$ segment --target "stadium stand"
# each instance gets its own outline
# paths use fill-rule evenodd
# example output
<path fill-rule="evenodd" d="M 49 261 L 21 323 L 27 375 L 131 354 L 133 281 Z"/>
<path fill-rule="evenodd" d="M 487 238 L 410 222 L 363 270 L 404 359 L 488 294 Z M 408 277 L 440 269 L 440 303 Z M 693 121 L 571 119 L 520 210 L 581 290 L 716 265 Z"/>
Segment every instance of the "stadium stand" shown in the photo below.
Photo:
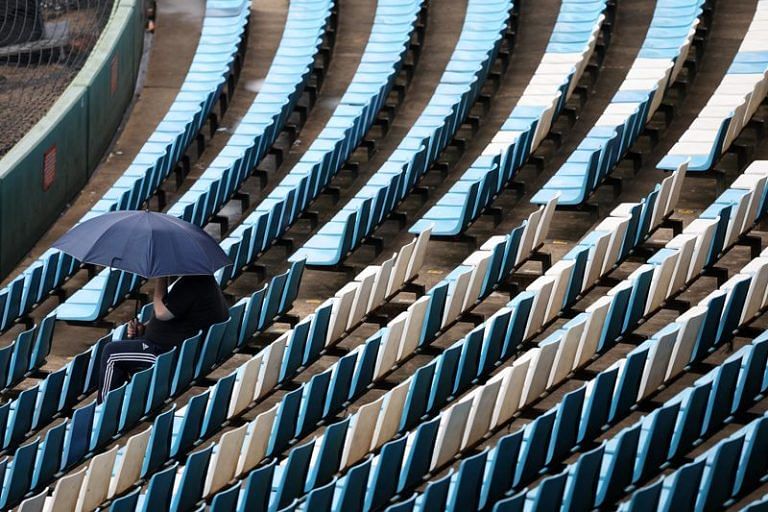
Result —
<path fill-rule="evenodd" d="M 544 0 L 522 4 L 508 0 L 371 0 L 370 29 L 349 29 L 361 7 L 346 0 L 292 0 L 280 8 L 287 14 L 256 91 L 233 85 L 246 62 L 242 57 L 257 8 L 242 0 L 207 0 L 195 59 L 171 108 L 129 168 L 84 218 L 109 210 L 141 208 L 154 196 L 165 210 L 163 183 L 174 171 L 190 185 L 171 195 L 167 212 L 217 233 L 233 264 L 215 274 L 229 301 L 229 319 L 186 340 L 97 404 L 93 399 L 103 345 L 125 337 L 131 299 L 140 297 L 143 279 L 109 268 L 70 279 L 82 266 L 52 249 L 0 291 L 0 330 L 8 341 L 0 352 L 0 508 L 24 511 L 375 511 L 672 510 L 765 509 L 767 484 L 768 252 L 763 231 L 768 210 L 768 154 L 762 145 L 767 112 L 765 0 L 701 0 L 660 0 L 629 5 L 602 0 Z M 236 90 L 243 114 L 218 134 L 196 171 L 185 156 L 208 119 L 216 129 L 215 103 L 228 102 Z M 350 57 L 333 43 L 353 36 L 362 50 Z M 510 66 L 501 86 L 485 93 L 501 62 Z M 39 304 L 64 288 L 72 295 L 57 306 Z M 443 171 L 438 187 L 425 184 L 429 169 Z M 610 199 L 595 191 L 621 178 Z M 502 196 L 506 187 L 520 192 L 513 205 Z M 460 146 L 458 160 L 442 159 L 452 145 Z M 545 17 L 539 37 L 524 34 Z M 147 321 L 153 309 L 145 305 L 139 317 Z M 474 103 L 491 105 L 476 116 Z M 478 220 L 492 210 L 494 223 Z"/>
<path fill-rule="evenodd" d="M 722 344 L 731 340 L 734 331 L 745 326 L 763 311 L 766 305 L 762 292 L 766 275 L 764 252 L 713 294 L 668 325 L 587 383 L 566 394 L 559 403 L 527 426 L 503 438 L 496 444 L 495 453 L 486 453 L 488 474 L 482 481 L 482 501 L 466 506 L 487 507 L 500 497 L 524 487 L 546 467 L 556 467 L 557 460 L 601 433 L 605 425 L 613 425 L 624 419 L 635 402 L 643 400 Z M 505 510 L 527 501 L 538 507 L 565 507 L 583 510 L 614 502 L 626 487 L 646 479 L 669 458 L 678 458 L 700 440 L 718 430 L 727 418 L 749 408 L 765 389 L 762 377 L 766 363 L 766 339 L 765 334 L 727 358 L 725 362 L 697 380 L 693 387 L 684 389 L 650 414 L 583 455 L 565 470 L 542 481 L 539 485 L 501 501 L 495 510 Z M 467 459 L 449 485 L 455 490 L 469 484 L 461 482 L 472 467 L 477 468 L 478 460 Z M 496 466 L 499 460 L 510 460 L 501 453 L 519 453 L 510 478 L 502 476 Z M 721 315 L 725 324 L 736 329 L 715 328 Z"/>

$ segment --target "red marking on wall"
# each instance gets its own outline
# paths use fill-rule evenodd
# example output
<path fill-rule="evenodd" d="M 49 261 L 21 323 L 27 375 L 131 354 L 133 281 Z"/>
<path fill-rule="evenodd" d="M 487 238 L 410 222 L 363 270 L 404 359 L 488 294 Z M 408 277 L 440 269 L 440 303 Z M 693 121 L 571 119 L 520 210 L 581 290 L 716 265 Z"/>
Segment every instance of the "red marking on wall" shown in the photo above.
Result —
<path fill-rule="evenodd" d="M 56 168 L 57 152 L 56 145 L 52 145 L 44 154 L 43 170 L 42 179 L 42 187 L 45 192 L 51 187 L 55 180 L 56 176 Z"/>
<path fill-rule="evenodd" d="M 112 59 L 111 66 L 111 82 L 110 87 L 111 95 L 114 95 L 117 91 L 119 83 L 119 61 L 118 54 L 115 54 Z"/>

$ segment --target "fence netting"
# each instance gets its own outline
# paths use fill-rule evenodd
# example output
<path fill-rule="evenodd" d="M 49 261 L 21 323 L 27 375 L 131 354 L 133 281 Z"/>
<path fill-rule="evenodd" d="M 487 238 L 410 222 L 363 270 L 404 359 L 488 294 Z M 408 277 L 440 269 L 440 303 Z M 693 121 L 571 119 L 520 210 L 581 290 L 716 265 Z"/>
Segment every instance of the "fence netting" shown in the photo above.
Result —
<path fill-rule="evenodd" d="M 106 23 L 112 8 L 113 0 L 0 0 L 0 156 L 6 153 L 47 111 L 68 85 L 85 62 Z"/>

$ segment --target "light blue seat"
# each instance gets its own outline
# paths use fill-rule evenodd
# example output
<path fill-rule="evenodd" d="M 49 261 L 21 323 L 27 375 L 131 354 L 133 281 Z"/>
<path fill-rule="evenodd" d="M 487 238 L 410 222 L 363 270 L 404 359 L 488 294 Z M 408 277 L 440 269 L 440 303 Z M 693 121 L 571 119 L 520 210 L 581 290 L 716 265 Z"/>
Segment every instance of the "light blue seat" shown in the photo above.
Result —
<path fill-rule="evenodd" d="M 60 469 L 66 469 L 80 462 L 84 456 L 88 454 L 96 405 L 96 401 L 91 401 L 86 405 L 76 409 L 67 425 L 67 433 L 63 453 L 62 464 Z"/>
<path fill-rule="evenodd" d="M 215 386 L 203 420 L 200 434 L 200 438 L 206 438 L 211 436 L 214 432 L 218 431 L 227 419 L 229 405 L 231 398 L 237 374 L 233 372 L 218 381 Z"/>
<path fill-rule="evenodd" d="M 158 506 L 164 510 L 171 510 L 171 506 L 174 493 L 174 482 L 179 465 L 178 461 L 174 463 L 161 471 L 154 474 L 150 480 L 146 493 L 139 496 L 136 510 L 140 510 L 143 512 L 149 512 Z"/>
<path fill-rule="evenodd" d="M 69 297 L 64 303 L 57 307 L 56 312 L 57 318 L 64 321 L 93 322 L 105 314 L 112 306 L 114 297 L 122 272 L 105 269 L 99 275 Z"/>
<path fill-rule="evenodd" d="M 60 423 L 48 431 L 39 446 L 34 469 L 30 482 L 30 489 L 34 489 L 43 484 L 50 481 L 59 470 L 61 466 L 67 423 Z"/>
<path fill-rule="evenodd" d="M 144 415 L 148 395 L 154 370 L 152 367 L 133 374 L 130 381 L 127 386 L 120 416 L 118 432 L 124 432 L 129 428 L 137 423 Z"/>
<path fill-rule="evenodd" d="M 262 466 L 251 472 L 246 479 L 238 508 L 238 512 L 252 511 L 268 511 L 270 492 L 275 473 L 276 463 L 273 459 L 271 462 Z"/>
<path fill-rule="evenodd" d="M 61 396 L 66 376 L 67 369 L 63 368 L 48 375 L 44 381 L 39 386 L 39 391 L 32 423 L 32 428 L 35 429 L 48 423 L 59 410 L 59 400 Z"/>
<path fill-rule="evenodd" d="M 195 369 L 195 378 L 200 378 L 207 374 L 217 363 L 219 350 L 220 345 L 227 327 L 231 322 L 231 318 L 225 321 L 214 324 L 210 326 L 202 344 L 201 348 L 198 354 Z"/>
<path fill-rule="evenodd" d="M 313 440 L 309 442 L 293 448 L 284 463 L 277 466 L 272 484 L 272 492 L 270 498 L 270 509 L 275 510 L 280 510 L 287 506 L 303 493 L 304 488 L 303 483 L 306 479 L 315 441 Z"/>
<path fill-rule="evenodd" d="M 331 371 L 329 370 L 313 376 L 310 381 L 302 385 L 303 391 L 302 399 L 296 424 L 295 437 L 300 438 L 305 434 L 314 430 L 321 419 L 324 415 L 324 407 L 331 379 Z"/>
<path fill-rule="evenodd" d="M 105 445 L 118 432 L 119 422 L 127 385 L 123 385 L 108 392 L 103 402 L 97 406 L 94 412 L 94 417 L 90 441 L 90 450 L 95 450 Z"/>
<path fill-rule="evenodd" d="M 16 399 L 10 402 L 10 406 L 7 419 L 7 425 L 4 434 L 3 448 L 13 447 L 23 440 L 32 427 L 32 423 L 38 391 L 38 386 L 22 391 Z"/>
<path fill-rule="evenodd" d="M 175 404 L 173 404 L 170 409 L 156 416 L 150 432 L 150 436 L 142 465 L 141 476 L 145 477 L 159 468 L 167 461 L 170 456 L 175 410 Z"/>
<path fill-rule="evenodd" d="M 39 442 L 39 438 L 36 438 L 31 442 L 18 448 L 13 459 L 6 468 L 0 495 L 0 507 L 5 508 L 20 501 L 25 494 L 31 489 L 31 484 Z"/>
<path fill-rule="evenodd" d="M 166 352 L 158 356 L 154 364 L 151 380 L 146 402 L 145 413 L 153 411 L 162 406 L 162 405 L 168 397 L 170 392 L 173 367 L 176 360 L 176 347 L 170 351 Z"/>
<path fill-rule="evenodd" d="M 185 407 L 175 412 L 173 416 L 172 437 L 172 443 L 170 449 L 170 455 L 175 456 L 182 455 L 193 446 L 195 442 L 199 439 L 210 392 L 208 389 L 202 393 L 192 396 Z"/>
<path fill-rule="evenodd" d="M 202 499 L 204 484 L 213 447 L 210 446 L 189 455 L 183 469 L 180 481 L 174 491 L 170 511 L 179 512 L 189 510 Z"/>
<path fill-rule="evenodd" d="M 295 436 L 296 428 L 302 399 L 303 389 L 299 388 L 286 394 L 280 402 L 277 413 L 276 419 L 270 435 L 267 451 L 268 456 L 282 451 Z"/>
<path fill-rule="evenodd" d="M 190 385 L 195 377 L 195 365 L 202 338 L 202 331 L 196 335 L 187 339 L 182 343 L 178 358 L 176 362 L 170 392 L 171 396 L 176 396 Z"/>

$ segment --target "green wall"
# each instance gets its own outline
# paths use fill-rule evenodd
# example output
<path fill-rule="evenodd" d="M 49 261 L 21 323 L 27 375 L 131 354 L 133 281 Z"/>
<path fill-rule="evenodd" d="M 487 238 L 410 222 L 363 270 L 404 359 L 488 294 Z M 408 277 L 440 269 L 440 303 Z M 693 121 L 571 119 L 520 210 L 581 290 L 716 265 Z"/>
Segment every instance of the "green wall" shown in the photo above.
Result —
<path fill-rule="evenodd" d="M 56 219 L 67 204 L 82 188 L 108 148 L 132 98 L 143 47 L 144 22 L 142 0 L 116 0 L 111 16 L 85 65 L 43 118 L 0 160 L 0 276 L 6 276 Z M 46 153 L 48 169 L 46 184 Z M 55 177 L 50 178 L 55 167 Z"/>

